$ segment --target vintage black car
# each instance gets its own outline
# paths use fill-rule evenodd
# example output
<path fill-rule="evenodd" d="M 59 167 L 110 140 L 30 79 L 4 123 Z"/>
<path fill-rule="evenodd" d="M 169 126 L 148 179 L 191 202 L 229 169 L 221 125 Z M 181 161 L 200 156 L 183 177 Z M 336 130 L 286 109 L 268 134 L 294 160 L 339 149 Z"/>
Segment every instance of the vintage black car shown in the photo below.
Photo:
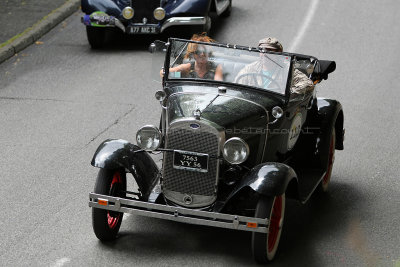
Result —
<path fill-rule="evenodd" d="M 342 150 L 344 137 L 342 105 L 336 100 L 316 97 L 316 89 L 300 93 L 291 91 L 292 78 L 295 68 L 303 72 L 316 84 L 328 78 L 328 74 L 335 70 L 335 62 L 300 54 L 268 52 L 257 48 L 226 44 L 196 42 L 179 39 L 169 39 L 168 43 L 152 43 L 151 51 L 165 51 L 166 55 L 163 72 L 162 89 L 156 92 L 156 98 L 160 101 L 162 113 L 159 127 L 152 125 L 143 126 L 136 134 L 137 146 L 125 140 L 106 140 L 98 148 L 91 162 L 93 166 L 100 168 L 94 192 L 90 194 L 89 206 L 93 208 L 93 230 L 100 240 L 116 239 L 124 212 L 187 223 L 248 231 L 252 232 L 252 249 L 255 260 L 259 262 L 268 262 L 274 258 L 279 242 L 284 219 L 286 198 L 294 198 L 305 204 L 314 191 L 326 192 L 330 179 L 336 150 Z M 223 69 L 223 81 L 210 78 L 194 78 L 173 68 L 185 64 L 193 65 L 193 58 L 186 53 L 196 46 L 211 64 Z M 265 60 L 277 70 L 271 75 L 255 73 L 238 74 L 242 68 L 260 60 Z M 267 84 L 243 84 L 243 77 L 262 78 Z M 163 152 L 162 167 L 158 167 L 149 154 Z M 128 192 L 126 172 L 132 174 L 136 190 Z"/>
<path fill-rule="evenodd" d="M 88 40 L 92 48 L 100 48 L 104 45 L 106 28 L 115 28 L 126 34 L 157 34 L 162 33 L 168 30 L 173 31 L 181 31 L 194 33 L 199 32 L 207 32 L 211 27 L 211 23 L 210 12 L 214 12 L 219 16 L 226 17 L 230 15 L 233 0 L 139 0 L 135 1 L 127 0 L 81 0 L 82 11 L 86 14 L 82 17 L 82 21 L 86 27 Z"/>

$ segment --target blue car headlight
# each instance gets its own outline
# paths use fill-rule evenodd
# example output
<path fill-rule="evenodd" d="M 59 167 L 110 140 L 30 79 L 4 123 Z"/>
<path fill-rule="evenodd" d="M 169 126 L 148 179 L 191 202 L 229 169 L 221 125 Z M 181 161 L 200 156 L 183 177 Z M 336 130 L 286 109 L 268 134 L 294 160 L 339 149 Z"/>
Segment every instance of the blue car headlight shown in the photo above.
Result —
<path fill-rule="evenodd" d="M 122 16 L 126 19 L 128 20 L 133 18 L 134 14 L 134 9 L 131 7 L 125 7 L 122 11 Z"/>

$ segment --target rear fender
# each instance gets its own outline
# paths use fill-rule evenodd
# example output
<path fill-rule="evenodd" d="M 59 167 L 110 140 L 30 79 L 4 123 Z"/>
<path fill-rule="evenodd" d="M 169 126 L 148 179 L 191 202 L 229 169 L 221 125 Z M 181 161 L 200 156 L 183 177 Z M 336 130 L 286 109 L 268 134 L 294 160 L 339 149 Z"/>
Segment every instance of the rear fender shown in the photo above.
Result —
<path fill-rule="evenodd" d="M 343 144 L 344 138 L 344 127 L 343 129 L 344 118 L 342 106 L 338 101 L 330 99 L 321 98 L 317 98 L 317 114 L 313 119 L 315 128 L 319 128 L 318 135 L 315 140 L 315 149 L 314 153 L 319 158 L 321 163 L 324 167 L 328 165 L 329 146 L 331 138 L 331 129 L 335 126 L 336 142 L 335 148 L 338 150 L 343 150 L 344 148 Z"/>
<path fill-rule="evenodd" d="M 316 98 L 312 108 L 309 112 L 304 127 L 305 134 L 301 135 L 296 148 L 297 152 L 296 162 L 301 165 L 299 167 L 325 168 L 327 166 L 331 136 L 331 131 L 334 126 L 335 128 L 336 143 L 335 148 L 338 150 L 343 150 L 344 132 L 343 124 L 344 122 L 344 117 L 341 104 L 336 100 L 321 98 Z"/>
<path fill-rule="evenodd" d="M 99 146 L 96 151 L 91 162 L 92 166 L 105 169 L 114 169 L 123 168 L 133 175 L 138 185 L 144 199 L 147 200 L 152 190 L 157 182 L 159 170 L 155 163 L 146 151 L 134 152 L 141 149 L 137 146 L 132 144 L 127 141 L 120 139 L 108 139 Z"/>
<path fill-rule="evenodd" d="M 329 133 L 333 126 L 335 126 L 336 134 L 336 149 L 343 150 L 343 138 L 344 140 L 343 127 L 344 118 L 343 114 L 342 105 L 338 101 L 330 99 L 321 98 L 317 98 L 317 104 L 319 125 L 321 129 L 320 133 Z M 330 135 L 328 134 L 327 139 L 330 140 Z"/>

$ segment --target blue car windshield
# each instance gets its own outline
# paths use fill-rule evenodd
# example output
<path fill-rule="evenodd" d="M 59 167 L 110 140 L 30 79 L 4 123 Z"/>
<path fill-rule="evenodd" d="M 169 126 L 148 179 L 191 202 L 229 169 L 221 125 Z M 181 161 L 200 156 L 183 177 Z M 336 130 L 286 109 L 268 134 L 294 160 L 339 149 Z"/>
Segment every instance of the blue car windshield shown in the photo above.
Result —
<path fill-rule="evenodd" d="M 170 68 L 168 74 L 168 80 L 190 79 L 201 80 L 203 81 L 208 80 L 212 81 L 217 80 L 229 83 L 245 85 L 255 87 L 263 90 L 270 91 L 284 95 L 285 93 L 290 68 L 291 56 L 280 54 L 269 53 L 252 49 L 245 50 L 226 46 L 217 46 L 210 44 L 199 43 L 180 40 L 172 40 L 171 44 L 170 63 Z"/>

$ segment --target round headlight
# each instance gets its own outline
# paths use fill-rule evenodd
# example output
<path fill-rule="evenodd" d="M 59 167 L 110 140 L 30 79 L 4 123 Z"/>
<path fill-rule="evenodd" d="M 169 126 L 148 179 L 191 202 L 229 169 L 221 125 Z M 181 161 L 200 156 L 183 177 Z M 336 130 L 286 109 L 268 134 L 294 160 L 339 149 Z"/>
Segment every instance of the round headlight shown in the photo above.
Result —
<path fill-rule="evenodd" d="M 240 164 L 247 160 L 247 159 L 249 155 L 249 147 L 246 142 L 242 140 L 243 139 L 237 137 L 233 137 L 226 141 L 223 148 L 223 156 L 225 160 L 232 164 Z"/>
<path fill-rule="evenodd" d="M 158 148 L 160 146 L 161 142 L 161 133 L 158 129 L 157 127 L 150 125 L 146 125 L 139 129 L 136 135 L 136 140 L 139 147 L 146 150 L 154 150 Z"/>
<path fill-rule="evenodd" d="M 155 19 L 159 20 L 163 20 L 165 17 L 165 10 L 163 8 L 159 7 L 155 9 L 153 13 Z"/>
<path fill-rule="evenodd" d="M 126 7 L 122 10 L 122 14 L 125 19 L 132 19 L 134 15 L 134 11 L 132 7 Z"/>

